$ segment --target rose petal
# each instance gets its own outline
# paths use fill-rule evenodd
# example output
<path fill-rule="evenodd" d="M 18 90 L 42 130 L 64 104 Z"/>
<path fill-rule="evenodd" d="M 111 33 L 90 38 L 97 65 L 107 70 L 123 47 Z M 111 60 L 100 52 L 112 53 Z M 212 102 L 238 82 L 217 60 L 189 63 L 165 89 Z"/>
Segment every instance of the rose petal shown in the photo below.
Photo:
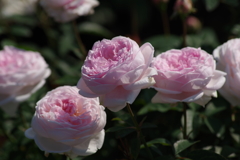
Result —
<path fill-rule="evenodd" d="M 70 151 L 72 147 L 55 141 L 49 138 L 42 137 L 37 134 L 36 134 L 34 138 L 35 142 L 40 149 L 47 152 L 52 153 L 63 153 L 68 152 Z"/>
<path fill-rule="evenodd" d="M 30 139 L 34 139 L 34 138 L 36 134 L 33 130 L 34 129 L 31 128 L 27 129 L 24 133 L 26 137 Z"/>
<path fill-rule="evenodd" d="M 104 140 L 105 132 L 103 129 L 102 131 L 90 139 L 90 141 L 86 141 L 86 142 L 79 145 L 73 147 L 72 152 L 70 155 L 70 157 L 75 156 L 73 155 L 78 155 L 85 156 L 93 154 L 97 152 L 97 150 L 101 148 L 103 144 Z"/>
<path fill-rule="evenodd" d="M 149 67 L 151 62 L 152 62 L 154 51 L 154 50 L 153 46 L 149 43 L 144 43 L 140 48 L 141 51 L 144 57 L 145 61 L 146 67 Z"/>
<path fill-rule="evenodd" d="M 116 89 L 100 98 L 103 104 L 103 106 L 107 107 L 110 110 L 114 112 L 116 112 L 120 110 L 126 106 L 126 103 L 132 104 L 140 92 L 142 90 L 134 90 L 128 91 L 130 90 L 126 90 L 121 86 L 120 86 L 116 88 Z"/>
<path fill-rule="evenodd" d="M 224 84 L 226 80 L 226 78 L 224 76 L 227 74 L 224 72 L 216 70 L 214 73 L 214 74 L 210 81 L 205 88 L 207 89 L 216 90 L 220 89 Z"/>
<path fill-rule="evenodd" d="M 164 94 L 158 93 L 152 98 L 152 102 L 155 103 L 168 103 L 185 102 L 192 102 L 198 99 L 204 95 L 204 93 L 200 91 L 201 92 L 190 93 L 192 92 L 184 92 L 180 94 Z"/>
<path fill-rule="evenodd" d="M 85 97 L 94 98 L 98 96 L 98 95 L 92 92 L 87 86 L 83 79 L 81 78 L 78 82 L 77 86 L 79 90 L 79 94 Z"/>
<path fill-rule="evenodd" d="M 127 90 L 131 90 L 142 89 L 147 88 L 155 84 L 155 82 L 154 78 L 150 77 L 146 77 L 134 83 L 128 85 L 124 85 L 123 88 Z"/>

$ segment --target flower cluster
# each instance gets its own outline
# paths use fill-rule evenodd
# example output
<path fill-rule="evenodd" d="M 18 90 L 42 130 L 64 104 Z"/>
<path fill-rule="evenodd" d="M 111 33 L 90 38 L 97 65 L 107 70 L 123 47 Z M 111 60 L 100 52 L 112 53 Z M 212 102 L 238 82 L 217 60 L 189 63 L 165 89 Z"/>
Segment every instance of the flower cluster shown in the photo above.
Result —
<path fill-rule="evenodd" d="M 81 68 L 81 76 L 75 86 L 60 86 L 50 91 L 35 104 L 35 111 L 31 123 L 31 127 L 25 130 L 25 136 L 30 139 L 33 139 L 38 147 L 47 154 L 50 153 L 56 153 L 63 154 L 71 158 L 79 156 L 87 156 L 95 153 L 102 148 L 105 137 L 106 114 L 105 109 L 106 108 L 114 112 L 118 112 L 128 105 L 134 103 L 141 90 L 149 88 L 156 91 L 151 103 L 173 103 L 184 102 L 184 104 L 193 102 L 204 107 L 210 101 L 212 97 L 217 97 L 217 90 L 219 90 L 223 97 L 233 106 L 240 105 L 239 87 L 240 81 L 240 39 L 233 39 L 216 48 L 213 52 L 213 56 L 200 48 L 187 47 L 180 49 L 172 49 L 164 52 L 154 57 L 154 47 L 148 42 L 140 46 L 133 40 L 127 37 L 122 36 L 118 36 L 111 39 L 105 39 L 95 42 L 92 48 L 89 52 Z M 10 46 L 6 46 L 0 52 L 0 107 L 10 115 L 14 115 L 19 104 L 27 99 L 44 85 L 51 72 L 48 65 L 40 53 L 36 52 L 23 50 Z M 98 6 L 99 2 L 95 0 L 25 0 L 35 8 L 37 1 L 43 7 L 49 16 L 54 18 L 58 22 L 68 22 L 80 16 L 92 14 L 94 7 Z M 184 17 L 185 17 L 194 10 L 191 0 L 176 0 L 174 10 Z M 191 16 L 186 20 L 187 28 L 196 31 L 201 30 L 201 24 L 199 20 Z M 134 120 L 135 128 L 142 139 L 141 128 Z M 168 3 L 168 0 L 152 0 L 156 3 Z M 27 13 L 31 13 L 35 10 L 25 6 Z M 5 10 L 2 14 L 7 16 L 9 13 Z M 22 15 L 24 11 L 15 11 Z M 186 138 L 186 125 L 185 128 L 184 138 Z M 3 0 L 3 4 L 7 4 L 7 0 Z M 185 122 L 187 117 L 184 114 Z M 133 113 L 130 112 L 133 119 Z M 186 114 L 186 107 L 184 110 Z"/>

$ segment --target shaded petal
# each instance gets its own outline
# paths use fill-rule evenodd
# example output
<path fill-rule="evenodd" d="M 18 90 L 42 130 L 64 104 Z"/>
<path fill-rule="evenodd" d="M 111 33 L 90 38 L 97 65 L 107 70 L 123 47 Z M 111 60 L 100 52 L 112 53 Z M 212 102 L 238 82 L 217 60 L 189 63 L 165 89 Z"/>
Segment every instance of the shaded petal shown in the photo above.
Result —
<path fill-rule="evenodd" d="M 192 102 L 202 97 L 205 94 L 201 91 L 199 92 L 191 93 L 187 92 L 183 92 L 180 94 L 162 94 L 158 93 L 152 98 L 152 102 L 155 103 L 168 103 L 185 102 Z"/>
<path fill-rule="evenodd" d="M 35 142 L 40 149 L 47 152 L 52 153 L 63 153 L 68 152 L 70 151 L 72 147 L 58 142 L 53 140 L 49 138 L 42 137 L 36 134 L 34 138 Z"/>
<path fill-rule="evenodd" d="M 83 79 L 82 78 L 78 81 L 77 88 L 80 89 L 79 92 L 79 94 L 85 97 L 94 98 L 98 96 L 98 95 L 92 92 L 87 86 Z"/>
<path fill-rule="evenodd" d="M 76 155 L 85 156 L 90 155 L 96 153 L 98 149 L 100 149 L 102 146 L 104 141 L 105 131 L 103 130 L 94 137 L 90 139 L 90 142 L 89 140 L 76 146 L 74 146 L 70 154 L 68 155 L 72 158 L 78 156 Z"/>
<path fill-rule="evenodd" d="M 140 92 L 142 90 L 134 90 L 128 91 L 130 90 L 126 90 L 121 86 L 120 86 L 116 88 L 116 89 L 109 93 L 101 97 L 100 98 L 102 102 L 103 106 L 107 107 L 110 110 L 114 112 L 116 112 L 120 110 L 126 106 L 126 103 L 132 104 L 133 103 Z"/>
<path fill-rule="evenodd" d="M 127 90 L 131 90 L 142 89 L 147 88 L 155 84 L 155 81 L 153 77 L 146 77 L 134 83 L 127 85 L 123 85 L 123 88 Z"/>
<path fill-rule="evenodd" d="M 30 139 L 34 139 L 34 138 L 36 134 L 33 130 L 32 128 L 28 128 L 24 133 L 26 137 Z"/>
<path fill-rule="evenodd" d="M 184 85 L 183 85 L 181 90 L 184 92 L 195 92 L 197 90 L 201 89 L 207 85 L 211 79 L 211 78 L 202 79 L 198 78 L 196 79 L 194 79 L 190 81 Z"/>

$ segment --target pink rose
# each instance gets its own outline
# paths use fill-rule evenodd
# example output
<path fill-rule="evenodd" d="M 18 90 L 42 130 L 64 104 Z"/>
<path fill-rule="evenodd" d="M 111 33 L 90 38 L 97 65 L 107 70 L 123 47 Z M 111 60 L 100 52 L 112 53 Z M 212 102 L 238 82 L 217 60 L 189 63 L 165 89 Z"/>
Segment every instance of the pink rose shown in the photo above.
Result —
<path fill-rule="evenodd" d="M 64 87 L 59 87 L 47 93 L 47 95 L 37 102 L 35 114 L 33 117 L 31 125 L 32 127 L 25 131 L 25 136 L 31 139 L 34 139 L 36 144 L 39 148 L 47 153 L 54 153 L 65 154 L 72 158 L 73 158 L 79 155 L 84 156 L 92 154 L 102 147 L 104 141 L 104 137 L 105 133 L 103 129 L 106 123 L 106 114 L 103 106 L 99 105 L 99 101 L 98 98 L 85 98 L 78 94 L 78 90 L 76 87 L 66 86 L 62 86 Z"/>
<path fill-rule="evenodd" d="M 48 66 L 43 58 L 39 53 L 30 51 L 26 51 L 15 48 L 10 46 L 5 46 L 4 50 L 0 51 L 0 104 L 1 108 L 11 115 L 15 115 L 14 114 L 17 108 L 18 103 L 23 101 L 29 98 L 31 94 L 35 92 L 45 84 L 45 80 L 50 74 L 50 70 Z"/>
<path fill-rule="evenodd" d="M 226 79 L 226 83 L 224 85 L 219 91 L 224 98 L 230 102 L 233 106 L 240 105 L 240 87 L 239 89 L 240 83 L 240 40 L 238 37 L 237 39 L 233 39 L 228 41 L 214 50 L 213 53 L 214 56 L 217 61 L 217 69 L 218 69 L 227 73 Z"/>
<path fill-rule="evenodd" d="M 151 44 L 146 43 L 139 48 L 138 44 L 134 41 L 130 39 L 125 37 L 120 36 L 114 38 L 111 40 L 104 39 L 104 40 L 96 42 L 91 50 L 90 50 L 82 68 L 82 77 L 78 83 L 79 93 L 84 96 L 89 97 L 95 97 L 100 96 L 101 101 L 104 106 L 109 108 L 112 111 L 118 111 L 125 107 L 127 102 L 128 103 L 132 104 L 139 93 L 141 89 L 149 87 L 155 83 L 152 76 L 157 74 L 155 69 L 149 67 L 153 57 L 154 50 Z"/>
<path fill-rule="evenodd" d="M 49 16 L 53 17 L 57 22 L 67 22 L 72 20 L 78 17 L 78 16 L 82 16 L 91 14 L 94 12 L 93 8 L 99 5 L 99 2 L 96 0 L 40 0 L 40 3 L 44 9 L 45 9 Z"/>
<path fill-rule="evenodd" d="M 215 62 L 212 56 L 199 48 L 199 49 L 188 47 L 178 50 L 173 49 L 159 55 L 154 59 L 151 66 L 157 69 L 158 75 L 154 76 L 156 83 L 153 87 L 159 92 L 153 97 L 152 102 L 157 103 L 164 103 L 187 102 L 194 102 L 201 105 L 205 105 L 211 98 L 211 96 L 217 97 L 216 90 L 220 89 L 223 85 L 225 81 L 224 72 L 215 69 Z"/>

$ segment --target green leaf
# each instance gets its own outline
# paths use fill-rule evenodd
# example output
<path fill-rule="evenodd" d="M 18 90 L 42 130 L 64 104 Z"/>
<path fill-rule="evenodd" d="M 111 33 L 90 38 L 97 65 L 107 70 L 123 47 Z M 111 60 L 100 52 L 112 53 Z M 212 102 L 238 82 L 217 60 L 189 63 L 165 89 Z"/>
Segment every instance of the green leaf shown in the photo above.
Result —
<path fill-rule="evenodd" d="M 217 7 L 219 4 L 219 0 L 205 0 L 205 4 L 207 11 L 213 11 L 216 7 L 217 9 Z"/>
<path fill-rule="evenodd" d="M 141 108 L 137 114 L 139 115 L 143 115 L 148 113 L 151 112 L 157 111 L 162 112 L 168 112 L 166 111 L 173 110 L 182 111 L 182 108 L 178 106 L 174 107 L 172 107 L 172 106 L 168 104 L 158 103 L 150 103 Z"/>
<path fill-rule="evenodd" d="M 85 23 L 81 23 L 79 26 L 79 31 L 80 33 L 89 34 L 100 36 L 106 38 L 111 38 L 115 35 L 107 29 L 102 26 L 95 23 L 87 22 L 83 22 Z"/>
<path fill-rule="evenodd" d="M 151 147 L 151 144 L 160 144 L 166 146 L 171 146 L 172 144 L 167 140 L 163 138 L 159 138 L 152 140 L 148 142 L 147 141 L 147 145 L 150 145 Z"/>
<path fill-rule="evenodd" d="M 212 103 L 209 103 L 206 108 L 205 113 L 205 114 L 207 117 L 212 116 L 226 109 L 226 107 L 225 106 L 221 106 L 217 107 Z"/>
<path fill-rule="evenodd" d="M 186 149 L 194 144 L 200 142 L 198 141 L 194 142 L 190 142 L 187 140 L 180 140 L 174 143 L 175 153 L 176 155 L 180 153 Z"/>
<path fill-rule="evenodd" d="M 11 31 L 10 30 L 11 34 L 12 34 L 16 36 L 26 37 L 30 37 L 32 34 L 31 30 L 22 26 L 12 26 Z"/>
<path fill-rule="evenodd" d="M 121 130 L 127 129 L 127 127 L 123 126 L 115 126 L 113 127 L 112 127 L 106 130 L 106 132 L 115 132 Z"/>
<path fill-rule="evenodd" d="M 222 2 L 229 5 L 233 7 L 237 7 L 239 4 L 239 0 L 222 0 Z"/>
<path fill-rule="evenodd" d="M 168 50 L 173 48 L 177 48 L 181 46 L 182 40 L 182 38 L 177 36 L 171 35 L 167 36 L 161 35 L 156 35 L 158 36 L 154 36 L 149 38 L 144 41 L 147 42 L 151 43 L 156 50 L 160 52 L 164 52 Z"/>
<path fill-rule="evenodd" d="M 117 138 L 121 138 L 126 136 L 131 133 L 135 131 L 133 128 L 126 128 L 126 129 L 118 131 L 117 133 L 116 131 L 116 136 Z"/>
<path fill-rule="evenodd" d="M 197 34 L 191 34 L 187 35 L 187 42 L 188 46 L 194 47 L 209 46 L 213 48 L 217 47 L 219 44 L 217 37 L 214 31 L 214 30 L 208 28 L 204 28 L 206 29 L 200 30 L 202 31 Z"/>
<path fill-rule="evenodd" d="M 140 127 L 143 129 L 153 128 L 157 128 L 157 125 L 150 123 L 142 123 L 144 124 Z"/>
<path fill-rule="evenodd" d="M 150 148 L 155 152 L 161 156 L 163 155 L 162 152 L 158 149 L 159 148 L 154 145 L 153 144 Z"/>
<path fill-rule="evenodd" d="M 164 146 L 171 146 L 172 144 L 167 140 L 163 138 L 159 138 L 152 140 L 148 142 L 147 141 L 147 146 L 150 147 L 154 145 L 155 144 L 160 144 Z M 141 145 L 141 148 L 145 148 L 145 146 L 143 145 Z"/>
<path fill-rule="evenodd" d="M 176 159 L 172 157 L 174 156 L 168 156 L 170 155 L 166 156 L 161 156 L 153 159 L 156 160 L 174 160 Z"/>
<path fill-rule="evenodd" d="M 15 42 L 11 40 L 6 39 L 1 41 L 1 46 L 3 47 L 8 45 L 9 46 L 16 46 L 16 43 Z"/>
<path fill-rule="evenodd" d="M 222 125 L 221 121 L 218 119 L 211 117 L 206 117 L 205 116 L 204 121 L 206 125 L 212 133 L 217 134 L 220 132 Z M 221 135 L 217 135 L 218 137 Z"/>
<path fill-rule="evenodd" d="M 193 151 L 187 154 L 185 157 L 195 160 L 228 160 L 222 156 L 210 151 L 202 150 L 195 150 L 197 151 Z"/>
<path fill-rule="evenodd" d="M 136 137 L 137 138 L 133 138 L 131 141 L 131 154 L 133 155 L 134 159 L 137 159 L 140 149 L 140 143 L 138 138 Z"/>
<path fill-rule="evenodd" d="M 221 154 L 222 156 L 227 157 L 233 153 L 239 152 L 238 151 L 238 150 L 232 147 L 228 146 L 224 146 L 222 149 Z"/>

